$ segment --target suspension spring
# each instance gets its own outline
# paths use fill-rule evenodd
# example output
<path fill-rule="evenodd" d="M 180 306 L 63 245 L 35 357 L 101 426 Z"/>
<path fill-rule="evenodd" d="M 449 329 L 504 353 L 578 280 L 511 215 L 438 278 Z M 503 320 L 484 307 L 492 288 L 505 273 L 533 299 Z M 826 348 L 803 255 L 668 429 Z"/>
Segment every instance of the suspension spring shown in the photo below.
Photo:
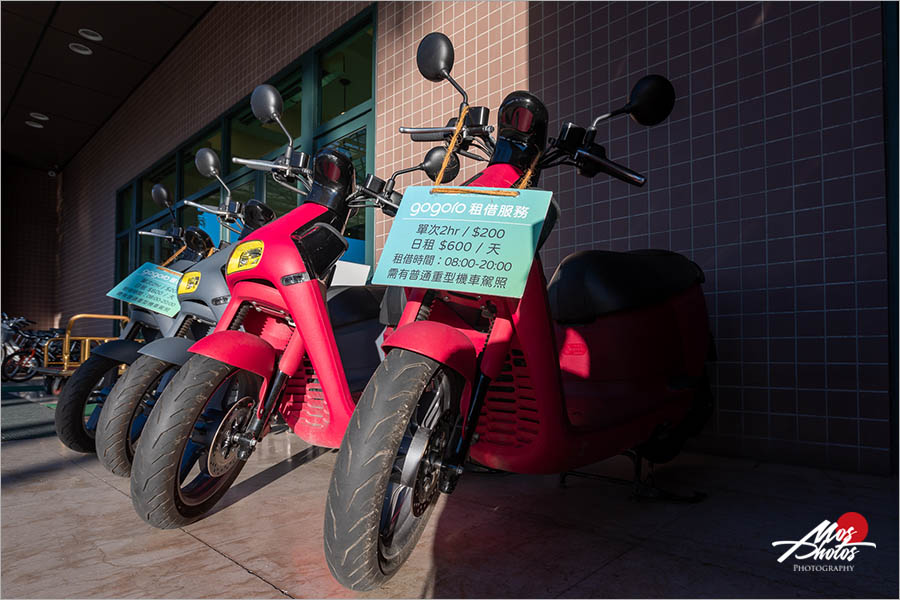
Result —
<path fill-rule="evenodd" d="M 246 316 L 251 307 L 250 304 L 245 302 L 241 305 L 232 321 L 228 326 L 228 330 L 237 330 L 241 327 Z"/>
<path fill-rule="evenodd" d="M 175 335 L 175 337 L 186 337 L 191 328 L 194 318 L 189 316 L 184 319 L 184 320 Z"/>

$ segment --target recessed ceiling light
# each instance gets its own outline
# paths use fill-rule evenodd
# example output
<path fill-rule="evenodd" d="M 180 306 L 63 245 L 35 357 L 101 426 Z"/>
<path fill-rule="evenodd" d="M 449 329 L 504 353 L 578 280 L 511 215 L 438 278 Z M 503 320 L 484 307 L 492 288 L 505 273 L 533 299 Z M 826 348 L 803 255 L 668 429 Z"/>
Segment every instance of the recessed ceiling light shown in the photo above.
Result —
<path fill-rule="evenodd" d="M 90 48 L 85 45 L 75 42 L 71 42 L 68 46 L 70 50 L 78 54 L 87 56 L 92 54 L 93 52 Z"/>
<path fill-rule="evenodd" d="M 39 121 L 48 121 L 49 117 L 46 115 L 42 113 L 36 112 L 32 112 L 28 114 L 32 118 Z"/>
<path fill-rule="evenodd" d="M 77 31 L 82 37 L 91 41 L 98 42 L 103 41 L 103 36 L 98 32 L 94 30 L 86 28 L 81 28 Z"/>
<path fill-rule="evenodd" d="M 29 120 L 24 122 L 26 123 L 25 124 L 33 128 L 39 129 L 43 129 L 44 125 L 38 122 Z"/>

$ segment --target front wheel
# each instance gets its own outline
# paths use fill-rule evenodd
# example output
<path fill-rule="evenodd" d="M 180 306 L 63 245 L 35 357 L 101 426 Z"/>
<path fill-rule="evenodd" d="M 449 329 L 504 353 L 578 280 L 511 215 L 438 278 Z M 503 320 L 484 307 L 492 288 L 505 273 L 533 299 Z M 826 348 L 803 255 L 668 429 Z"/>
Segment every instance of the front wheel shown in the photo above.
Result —
<path fill-rule="evenodd" d="M 95 451 L 95 432 L 103 405 L 117 377 L 120 363 L 116 360 L 93 354 L 79 367 L 62 388 L 55 411 L 55 426 L 58 437 L 67 447 L 78 452 L 91 453 Z"/>
<path fill-rule="evenodd" d="M 97 455 L 103 465 L 112 473 L 124 477 L 130 475 L 135 448 L 153 408 L 179 367 L 148 355 L 141 355 L 129 368 L 112 389 L 101 414 L 97 428 L 96 439 Z"/>
<path fill-rule="evenodd" d="M 131 473 L 131 498 L 137 513 L 149 524 L 162 529 L 177 528 L 199 519 L 213 507 L 229 488 L 245 464 L 238 456 L 238 446 L 232 442 L 232 434 L 242 432 L 257 407 L 260 384 L 259 377 L 208 357 L 195 354 L 182 366 L 159 398 L 141 434 L 142 441 L 136 446 Z"/>
<path fill-rule="evenodd" d="M 325 555 L 331 573 L 343 585 L 354 590 L 369 590 L 384 582 L 395 574 L 412 552 L 427 523 L 438 497 L 442 457 L 448 444 L 462 388 L 459 376 L 435 361 L 413 352 L 395 349 L 388 353 L 364 391 L 345 433 L 330 483 L 326 504 L 324 532 Z"/>

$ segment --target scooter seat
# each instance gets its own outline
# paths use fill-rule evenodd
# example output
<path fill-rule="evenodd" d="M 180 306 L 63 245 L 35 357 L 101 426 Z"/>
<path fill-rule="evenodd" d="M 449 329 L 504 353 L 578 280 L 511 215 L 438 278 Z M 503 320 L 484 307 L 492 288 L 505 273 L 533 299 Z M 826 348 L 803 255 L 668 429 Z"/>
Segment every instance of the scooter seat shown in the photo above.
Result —
<path fill-rule="evenodd" d="M 377 319 L 379 315 L 381 302 L 385 293 L 385 287 L 377 285 L 350 286 L 326 302 L 332 326 L 335 329 L 369 319 Z"/>
<path fill-rule="evenodd" d="M 640 250 L 625 252 L 592 250 L 573 253 L 563 260 L 550 280 L 548 291 L 551 314 L 554 320 L 561 323 L 588 323 L 605 314 L 658 304 L 696 284 L 704 281 L 703 272 L 697 264 L 680 254 L 664 250 Z"/>

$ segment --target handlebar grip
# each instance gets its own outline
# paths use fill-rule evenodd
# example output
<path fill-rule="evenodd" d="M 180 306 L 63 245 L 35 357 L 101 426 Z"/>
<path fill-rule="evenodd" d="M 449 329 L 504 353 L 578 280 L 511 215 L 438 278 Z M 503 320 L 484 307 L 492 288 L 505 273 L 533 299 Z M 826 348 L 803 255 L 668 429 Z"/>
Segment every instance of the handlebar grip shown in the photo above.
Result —
<path fill-rule="evenodd" d="M 443 133 L 411 133 L 411 140 L 415 142 L 443 142 L 445 138 Z"/>
<path fill-rule="evenodd" d="M 579 149 L 576 153 L 575 160 L 580 170 L 588 171 L 588 176 L 593 176 L 596 172 L 601 171 L 626 183 L 640 187 L 646 183 L 646 177 L 622 165 L 620 165 L 602 156 L 595 154 L 583 149 Z"/>

